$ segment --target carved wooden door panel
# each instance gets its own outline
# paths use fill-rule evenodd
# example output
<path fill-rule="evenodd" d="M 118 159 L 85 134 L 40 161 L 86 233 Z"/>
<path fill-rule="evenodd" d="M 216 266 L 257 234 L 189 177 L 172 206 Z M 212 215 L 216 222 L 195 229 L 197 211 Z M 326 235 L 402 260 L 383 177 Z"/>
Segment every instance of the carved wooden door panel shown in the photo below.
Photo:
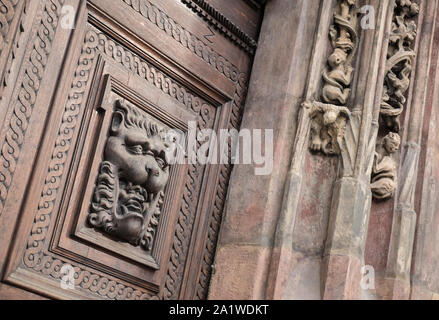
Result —
<path fill-rule="evenodd" d="M 227 165 L 207 165 L 185 161 L 180 141 L 188 141 L 192 123 L 198 130 L 207 129 L 239 128 L 262 9 L 257 1 L 181 0 L 44 0 L 27 2 L 18 0 L 9 2 L 28 6 L 26 21 L 15 36 L 26 45 L 17 48 L 18 61 L 12 61 L 9 72 L 16 84 L 6 86 L 0 115 L 3 122 L 0 179 L 1 204 L 0 211 L 2 278 L 0 296 L 8 291 L 23 290 L 51 298 L 108 299 L 206 299 L 231 168 Z M 66 8 L 74 9 L 76 16 L 75 29 L 64 28 Z"/>

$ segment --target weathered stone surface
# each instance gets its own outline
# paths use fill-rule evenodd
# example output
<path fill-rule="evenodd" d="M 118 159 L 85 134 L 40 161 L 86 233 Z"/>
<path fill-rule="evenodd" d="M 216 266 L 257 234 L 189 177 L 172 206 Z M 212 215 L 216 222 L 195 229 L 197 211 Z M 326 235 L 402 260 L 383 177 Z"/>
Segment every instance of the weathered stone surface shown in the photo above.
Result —
<path fill-rule="evenodd" d="M 361 289 L 360 284 L 362 276 L 361 271 L 362 262 L 359 258 L 345 255 L 330 255 L 324 259 L 324 263 L 327 267 L 325 275 L 326 281 L 326 285 L 325 283 L 323 298 L 327 300 L 340 300 L 344 299 L 349 300 L 359 300 L 361 297 Z"/>
<path fill-rule="evenodd" d="M 437 213 L 437 179 L 439 172 L 433 164 L 439 161 L 439 151 L 435 130 L 439 120 L 433 111 L 439 99 L 436 70 L 438 57 L 439 30 L 432 30 L 438 14 L 436 1 L 370 1 L 375 10 L 375 28 L 371 30 L 358 29 L 359 44 L 357 56 L 352 63 L 352 83 L 346 78 L 342 89 L 352 89 L 336 103 L 346 107 L 349 115 L 343 137 L 336 146 L 340 152 L 323 152 L 324 156 L 308 151 L 322 151 L 322 123 L 334 123 L 332 115 L 324 116 L 324 105 L 314 102 L 326 97 L 325 103 L 334 102 L 323 88 L 333 64 L 326 65 L 334 49 L 330 42 L 330 26 L 334 24 L 333 15 L 344 1 L 302 2 L 289 3 L 273 0 L 268 3 L 261 35 L 262 46 L 257 54 L 247 103 L 251 106 L 244 116 L 244 125 L 252 127 L 272 125 L 277 133 L 275 141 L 275 170 L 270 177 L 254 177 L 249 174 L 250 168 L 236 168 L 233 176 L 224 230 L 220 240 L 211 298 L 218 297 L 217 293 L 227 289 L 227 271 L 246 270 L 266 282 L 263 289 L 246 277 L 240 284 L 233 282 L 233 297 L 260 297 L 281 299 L 435 299 L 439 290 L 439 277 L 433 269 L 439 263 L 438 240 L 439 217 Z M 245 266 L 235 257 L 227 258 L 231 265 L 224 264 L 225 251 L 236 246 L 246 248 L 251 243 L 260 257 L 251 259 L 268 266 Z M 375 288 L 362 289 L 363 266 L 374 267 Z M 317 25 L 307 16 L 320 5 L 321 14 Z M 295 28 L 303 28 L 308 36 L 314 33 L 314 40 L 304 41 Z M 260 117 L 266 104 L 276 108 L 276 113 Z M 291 33 L 283 33 L 281 24 L 289 27 L 296 26 Z M 316 108 L 323 111 L 322 117 L 313 116 Z M 268 70 L 273 70 L 280 81 L 274 80 Z M 305 73 L 308 79 L 298 79 L 295 75 Z M 282 44 L 284 52 L 273 51 Z M 283 70 L 277 68 L 279 63 L 285 64 Z M 297 51 L 292 44 L 303 46 Z M 287 86 L 281 81 L 289 78 Z M 275 81 L 275 86 L 264 79 Z M 338 153 L 340 157 L 327 157 Z M 285 134 L 291 139 L 285 142 Z M 312 61 L 309 66 L 303 61 Z M 299 105 L 301 95 L 303 106 Z"/>
<path fill-rule="evenodd" d="M 226 300 L 239 298 L 240 299 L 264 299 L 265 281 L 268 265 L 268 261 L 271 253 L 268 247 L 244 245 L 235 246 L 233 245 L 221 246 L 217 252 L 215 270 L 211 285 L 211 289 L 209 294 L 212 299 L 221 299 Z"/>
<path fill-rule="evenodd" d="M 246 104 L 248 108 L 243 119 L 242 128 L 274 129 L 275 142 L 274 147 L 274 170 L 270 176 L 255 176 L 252 166 L 236 166 L 232 175 L 228 202 L 216 261 L 222 261 L 218 257 L 229 246 L 245 248 L 249 245 L 260 248 L 252 259 L 256 264 L 242 264 L 226 259 L 227 263 L 216 263 L 211 290 L 209 297 L 213 299 L 226 295 L 230 298 L 266 297 L 267 278 L 275 232 L 281 209 L 283 195 L 294 138 L 297 127 L 296 119 L 302 102 L 301 98 L 306 85 L 304 74 L 308 74 L 309 64 L 302 61 L 309 61 L 312 51 L 313 36 L 316 32 L 317 18 L 320 1 L 313 0 L 299 1 L 268 1 L 259 42 L 261 47 L 256 56 Z M 218 281 L 230 277 L 230 270 L 234 270 L 238 275 L 255 270 L 267 270 L 260 277 L 265 284 L 257 284 L 253 281 L 242 282 L 240 286 L 234 286 L 233 293 L 225 281 Z M 295 56 L 301 56 L 304 60 L 290 59 Z"/>

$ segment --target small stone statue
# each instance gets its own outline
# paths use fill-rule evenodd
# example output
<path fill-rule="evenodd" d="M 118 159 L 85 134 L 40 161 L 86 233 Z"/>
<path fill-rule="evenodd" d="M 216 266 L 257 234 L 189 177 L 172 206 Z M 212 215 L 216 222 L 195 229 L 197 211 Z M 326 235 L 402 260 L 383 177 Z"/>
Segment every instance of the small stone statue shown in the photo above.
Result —
<path fill-rule="evenodd" d="M 401 141 L 400 136 L 396 133 L 391 132 L 383 138 L 382 143 L 378 145 L 375 155 L 375 159 L 372 171 L 372 175 L 371 188 L 374 198 L 380 200 L 384 200 L 393 196 L 397 186 L 397 168 L 395 160 L 391 156 L 399 150 Z"/>
<path fill-rule="evenodd" d="M 335 155 L 340 154 L 341 150 L 340 145 L 341 140 L 344 134 L 346 123 L 350 116 L 350 111 L 346 108 L 318 102 L 306 102 L 302 105 L 310 110 L 311 126 L 311 136 L 310 147 L 311 151 L 316 152 L 320 151 L 327 155 Z"/>
<path fill-rule="evenodd" d="M 342 150 L 342 142 L 347 122 L 351 116 L 347 105 L 351 92 L 351 83 L 353 79 L 353 70 L 352 63 L 358 44 L 358 36 L 356 30 L 357 17 L 356 16 L 356 0 L 339 0 L 337 9 L 334 15 L 334 21 L 329 30 L 329 34 L 333 50 L 327 61 L 327 65 L 323 73 L 323 85 L 321 95 L 321 102 L 306 102 L 302 105 L 310 110 L 311 126 L 311 135 L 310 148 L 312 152 L 321 152 L 326 155 L 340 155 Z"/>
<path fill-rule="evenodd" d="M 328 63 L 331 69 L 330 71 L 325 71 L 323 75 L 324 80 L 325 84 L 323 88 L 322 97 L 325 102 L 330 103 L 345 105 L 349 97 L 351 91 L 348 87 L 352 81 L 353 69 L 350 65 L 346 65 L 347 53 L 343 50 L 339 48 L 336 48 L 333 53 L 328 59 Z"/>

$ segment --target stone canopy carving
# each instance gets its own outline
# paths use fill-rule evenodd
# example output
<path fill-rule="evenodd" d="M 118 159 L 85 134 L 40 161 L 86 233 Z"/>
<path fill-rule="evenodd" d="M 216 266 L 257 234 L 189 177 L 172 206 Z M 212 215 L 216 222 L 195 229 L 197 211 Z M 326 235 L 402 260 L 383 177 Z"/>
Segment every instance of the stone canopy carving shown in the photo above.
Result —
<path fill-rule="evenodd" d="M 405 95 L 410 86 L 413 60 L 416 55 L 412 48 L 416 39 L 417 33 L 417 26 L 413 18 L 417 16 L 419 12 L 419 8 L 418 4 L 410 0 L 397 0 L 396 3 L 389 41 L 389 46 L 386 67 L 386 74 L 383 95 L 380 108 L 380 131 L 383 138 L 378 142 L 372 176 L 372 192 L 375 199 L 380 200 L 388 199 L 393 196 L 397 186 L 397 167 L 396 162 L 392 157 L 399 149 L 401 139 L 399 133 L 401 129 L 400 116 L 404 110 L 406 99 Z"/>
<path fill-rule="evenodd" d="M 168 135 L 166 130 L 151 120 L 135 108 L 121 102 L 117 100 L 110 129 L 109 137 L 106 143 L 104 154 L 104 160 L 100 165 L 97 181 L 88 217 L 88 221 L 91 226 L 119 239 L 141 247 L 148 251 L 152 249 L 154 237 L 159 221 L 164 194 L 164 190 L 169 178 L 170 164 L 175 154 L 174 140 Z"/>
<path fill-rule="evenodd" d="M 355 28 L 357 21 L 355 4 L 356 0 L 339 0 L 336 12 L 334 15 L 334 23 L 330 28 L 329 34 L 333 50 L 332 54 L 328 57 L 327 66 L 324 71 L 322 76 L 324 81 L 321 98 L 323 102 L 306 102 L 302 105 L 310 110 L 311 123 L 311 134 L 310 149 L 314 152 L 321 152 L 327 155 L 339 155 L 341 152 L 341 140 L 343 137 L 346 124 L 349 119 L 350 115 L 349 111 L 346 106 L 351 91 L 350 87 L 353 76 L 353 72 L 352 61 L 355 55 L 358 44 L 358 36 Z"/>

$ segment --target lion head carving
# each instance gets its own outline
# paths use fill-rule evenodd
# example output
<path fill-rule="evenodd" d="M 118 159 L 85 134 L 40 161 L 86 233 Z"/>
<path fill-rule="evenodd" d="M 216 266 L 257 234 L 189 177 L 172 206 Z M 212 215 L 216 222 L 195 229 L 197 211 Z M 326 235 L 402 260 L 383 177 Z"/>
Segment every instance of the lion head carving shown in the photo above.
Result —
<path fill-rule="evenodd" d="M 165 187 L 169 178 L 170 165 L 172 157 L 175 156 L 175 148 L 167 135 L 167 131 L 158 124 L 152 121 L 137 109 L 117 100 L 110 128 L 109 137 L 106 143 L 104 154 L 104 160 L 101 165 L 88 217 L 88 221 L 92 227 L 99 229 L 121 240 L 126 241 L 136 246 L 140 245 L 147 250 L 151 250 L 155 233 L 159 220 Z"/>

